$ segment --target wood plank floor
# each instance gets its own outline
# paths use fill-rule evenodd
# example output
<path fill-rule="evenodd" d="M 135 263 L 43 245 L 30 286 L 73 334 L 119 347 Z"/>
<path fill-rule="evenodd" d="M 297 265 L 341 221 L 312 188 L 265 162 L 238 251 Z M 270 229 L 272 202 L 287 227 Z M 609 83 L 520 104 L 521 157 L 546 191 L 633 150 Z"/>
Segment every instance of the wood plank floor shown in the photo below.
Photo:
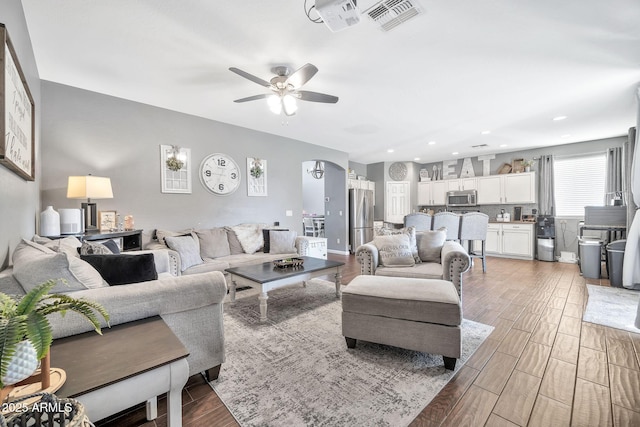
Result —
<path fill-rule="evenodd" d="M 492 334 L 445 387 L 412 423 L 412 427 L 452 426 L 640 426 L 640 335 L 584 322 L 582 316 L 587 300 L 586 283 L 609 286 L 608 281 L 582 278 L 576 265 L 533 261 L 525 261 L 488 257 L 486 274 L 478 263 L 464 276 L 463 293 L 463 309 L 465 318 L 494 326 Z M 221 401 L 200 376 L 192 376 L 183 391 L 183 425 L 188 426 L 234 426 L 238 425 Z M 146 422 L 144 407 L 138 407 L 96 424 L 100 426 L 166 426 L 166 403 L 162 397 L 159 401 L 159 419 Z M 330 255 L 330 258 L 346 262 L 342 281 L 347 284 L 360 270 L 353 256 Z"/>

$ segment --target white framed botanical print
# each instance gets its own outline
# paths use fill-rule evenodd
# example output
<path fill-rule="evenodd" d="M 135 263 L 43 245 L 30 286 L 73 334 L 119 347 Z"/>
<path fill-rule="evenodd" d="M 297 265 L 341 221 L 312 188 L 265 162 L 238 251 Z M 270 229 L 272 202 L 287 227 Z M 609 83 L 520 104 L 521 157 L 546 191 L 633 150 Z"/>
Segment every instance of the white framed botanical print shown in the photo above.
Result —
<path fill-rule="evenodd" d="M 160 167 L 161 171 L 161 189 L 162 193 L 179 193 L 192 194 L 191 171 L 191 150 L 187 148 L 183 148 L 176 145 L 160 145 L 161 161 Z"/>
<path fill-rule="evenodd" d="M 251 157 L 247 157 L 247 176 L 248 174 L 247 184 L 248 196 L 267 196 L 267 161 L 263 159 Z"/>

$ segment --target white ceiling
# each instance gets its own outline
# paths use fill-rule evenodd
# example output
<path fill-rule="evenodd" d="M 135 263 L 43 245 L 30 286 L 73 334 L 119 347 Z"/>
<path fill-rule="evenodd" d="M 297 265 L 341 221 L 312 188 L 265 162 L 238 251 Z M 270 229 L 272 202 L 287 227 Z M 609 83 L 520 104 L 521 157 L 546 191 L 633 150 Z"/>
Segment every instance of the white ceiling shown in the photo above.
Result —
<path fill-rule="evenodd" d="M 306 18 L 302 0 L 261 1 L 161 0 L 22 0 L 41 79 L 48 80 L 349 152 L 350 160 L 366 164 L 384 161 L 409 161 L 417 157 L 427 162 L 625 135 L 634 122 L 637 108 L 633 94 L 640 81 L 640 0 L 548 0 L 526 1 L 492 0 L 418 0 L 425 13 L 386 33 L 363 15 L 359 24 L 333 34 L 324 24 L 315 24 Z M 233 99 L 264 93 L 268 90 L 227 70 L 234 66 L 269 81 L 273 65 L 287 65 L 295 69 L 309 62 L 320 69 L 303 89 L 339 96 L 338 104 L 299 102 L 299 111 L 294 117 L 276 116 L 268 110 L 265 100 L 234 104 Z M 375 3 L 371 0 L 359 0 L 361 11 Z M 558 115 L 567 115 L 566 121 L 552 121 Z M 485 149 L 470 148 L 478 144 L 489 144 Z"/>

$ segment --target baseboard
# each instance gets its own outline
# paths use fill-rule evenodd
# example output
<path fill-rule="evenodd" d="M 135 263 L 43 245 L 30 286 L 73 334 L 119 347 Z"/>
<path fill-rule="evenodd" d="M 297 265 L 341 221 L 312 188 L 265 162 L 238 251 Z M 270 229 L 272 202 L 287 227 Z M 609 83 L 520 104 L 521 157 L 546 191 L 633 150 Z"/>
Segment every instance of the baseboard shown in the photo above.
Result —
<path fill-rule="evenodd" d="M 327 252 L 329 253 L 343 255 L 349 255 L 351 254 L 347 251 L 342 251 L 338 250 L 328 249 Z"/>

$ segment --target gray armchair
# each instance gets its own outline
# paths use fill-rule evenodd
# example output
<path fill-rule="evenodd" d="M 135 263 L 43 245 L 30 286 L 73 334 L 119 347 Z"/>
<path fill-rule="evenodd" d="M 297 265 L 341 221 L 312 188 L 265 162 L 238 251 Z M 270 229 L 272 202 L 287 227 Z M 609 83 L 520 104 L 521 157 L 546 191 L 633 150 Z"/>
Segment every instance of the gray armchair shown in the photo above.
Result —
<path fill-rule="evenodd" d="M 424 262 L 416 264 L 411 267 L 385 267 L 380 264 L 380 259 L 377 247 L 371 242 L 358 247 L 355 254 L 358 261 L 361 267 L 361 275 L 372 275 L 432 279 L 440 279 L 450 281 L 454 284 L 461 297 L 462 279 L 462 274 L 468 270 L 470 266 L 470 257 L 464 249 L 458 242 L 452 241 L 446 241 L 442 247 L 441 252 L 440 262 Z"/>

